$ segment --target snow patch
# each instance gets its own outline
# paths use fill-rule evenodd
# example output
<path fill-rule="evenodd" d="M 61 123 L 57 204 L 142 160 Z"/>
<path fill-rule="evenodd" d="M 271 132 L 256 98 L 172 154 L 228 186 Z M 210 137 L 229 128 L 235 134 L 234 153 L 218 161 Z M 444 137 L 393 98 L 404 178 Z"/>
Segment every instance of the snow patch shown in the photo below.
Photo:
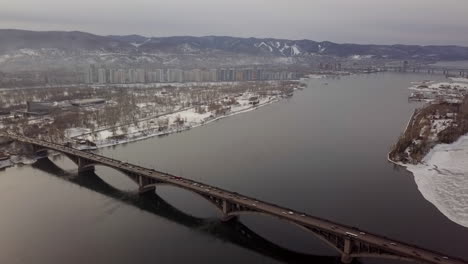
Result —
<path fill-rule="evenodd" d="M 86 128 L 70 128 L 65 130 L 65 134 L 68 138 L 72 138 L 86 133 L 90 133 L 91 131 L 90 129 Z"/>
<path fill-rule="evenodd" d="M 372 55 L 352 55 L 351 54 L 350 59 L 356 60 L 369 59 L 370 59 L 374 56 Z"/>
<path fill-rule="evenodd" d="M 273 48 L 265 43 L 266 42 L 262 42 L 259 44 L 254 44 L 255 47 L 259 48 L 263 46 L 267 47 L 270 51 L 271 53 L 273 50 Z"/>
<path fill-rule="evenodd" d="M 280 51 L 284 56 L 284 50 L 291 48 L 290 47 L 288 44 L 284 43 L 284 45 L 280 50 Z"/>
<path fill-rule="evenodd" d="M 459 77 L 461 78 L 453 77 L 451 77 L 450 79 L 455 82 L 457 82 L 468 83 L 468 78 Z"/>
<path fill-rule="evenodd" d="M 297 46 L 298 45 L 294 45 L 290 48 L 292 48 L 292 54 L 293 56 L 301 54 L 301 52 Z"/>
<path fill-rule="evenodd" d="M 157 105 L 156 103 L 149 102 L 147 103 L 138 103 L 135 105 L 139 108 L 143 108 L 151 106 L 153 106 L 153 107 Z"/>
<path fill-rule="evenodd" d="M 137 48 L 138 48 L 144 44 L 150 41 L 151 39 L 149 39 L 149 38 L 144 41 L 145 42 L 139 43 L 134 42 L 130 43 L 130 44 Z"/>
<path fill-rule="evenodd" d="M 192 44 L 185 43 L 179 46 L 179 47 L 182 51 L 183 52 L 187 53 L 192 52 L 194 52 L 198 50 L 194 48 L 190 45 Z"/>
<path fill-rule="evenodd" d="M 39 53 L 37 51 L 30 49 L 21 49 L 19 50 L 18 51 L 18 52 L 25 55 L 34 56 L 39 56 Z"/>
<path fill-rule="evenodd" d="M 326 48 L 327 47 L 322 47 L 319 43 L 318 48 L 318 53 L 322 53 L 325 52 Z"/>

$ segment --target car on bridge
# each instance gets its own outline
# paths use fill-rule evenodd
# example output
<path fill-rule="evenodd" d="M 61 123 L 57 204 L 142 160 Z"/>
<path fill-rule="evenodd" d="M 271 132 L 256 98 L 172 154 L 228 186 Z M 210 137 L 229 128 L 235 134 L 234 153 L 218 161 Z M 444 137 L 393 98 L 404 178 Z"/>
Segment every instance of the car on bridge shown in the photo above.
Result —
<path fill-rule="evenodd" d="M 354 233 L 349 232 L 345 232 L 346 235 L 352 237 L 358 237 L 358 235 Z"/>

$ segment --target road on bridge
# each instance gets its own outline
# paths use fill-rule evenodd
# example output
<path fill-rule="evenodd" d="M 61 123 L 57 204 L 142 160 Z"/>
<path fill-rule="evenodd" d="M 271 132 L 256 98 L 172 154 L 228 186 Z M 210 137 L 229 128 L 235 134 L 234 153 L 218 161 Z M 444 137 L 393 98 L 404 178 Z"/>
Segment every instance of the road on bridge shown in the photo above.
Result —
<path fill-rule="evenodd" d="M 258 212 L 278 217 L 303 227 L 310 228 L 317 228 L 332 233 L 343 236 L 356 241 L 361 241 L 375 246 L 396 254 L 404 259 L 411 259 L 428 263 L 455 264 L 468 264 L 468 262 L 458 258 L 450 257 L 434 251 L 421 248 L 417 246 L 394 240 L 375 234 L 360 230 L 356 228 L 340 224 L 324 219 L 312 216 L 305 213 L 296 211 L 233 192 L 188 179 L 176 176 L 113 159 L 89 152 L 79 150 L 62 145 L 41 140 L 34 139 L 11 133 L 6 133 L 5 136 L 18 141 L 31 144 L 62 153 L 78 157 L 121 170 L 141 175 L 195 192 L 217 197 L 235 204 L 239 204 Z"/>

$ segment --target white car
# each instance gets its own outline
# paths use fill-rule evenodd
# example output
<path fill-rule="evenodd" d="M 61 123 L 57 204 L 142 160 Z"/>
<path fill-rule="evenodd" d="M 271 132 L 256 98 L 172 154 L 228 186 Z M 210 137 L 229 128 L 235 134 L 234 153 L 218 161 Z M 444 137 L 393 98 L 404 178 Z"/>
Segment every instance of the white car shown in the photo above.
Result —
<path fill-rule="evenodd" d="M 358 235 L 350 232 L 345 232 L 345 233 L 347 236 L 358 237 Z"/>

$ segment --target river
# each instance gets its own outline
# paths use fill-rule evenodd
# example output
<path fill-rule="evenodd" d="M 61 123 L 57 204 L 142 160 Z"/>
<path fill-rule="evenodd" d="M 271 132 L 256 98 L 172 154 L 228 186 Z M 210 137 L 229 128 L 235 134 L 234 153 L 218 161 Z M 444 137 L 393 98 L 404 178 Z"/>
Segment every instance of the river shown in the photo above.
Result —
<path fill-rule="evenodd" d="M 292 98 L 181 133 L 121 145 L 100 150 L 105 155 L 204 182 L 321 217 L 453 255 L 468 258 L 468 229 L 449 220 L 420 194 L 411 173 L 388 162 L 386 155 L 405 125 L 417 104 L 407 102 L 411 82 L 426 79 L 440 80 L 441 76 L 417 74 L 380 73 L 376 74 L 307 80 L 308 87 L 296 93 Z M 94 174 L 76 176 L 76 167 L 66 158 L 58 156 L 32 166 L 13 167 L 0 172 L 0 263 L 220 263 L 296 263 L 334 263 L 340 258 L 319 256 L 337 256 L 335 252 L 308 234 L 281 221 L 264 216 L 246 215 L 240 218 L 241 224 L 222 225 L 217 219 L 217 213 L 206 201 L 188 192 L 170 187 L 158 187 L 156 196 L 140 198 L 135 194 L 136 186 L 117 171 L 99 166 Z M 363 263 L 381 263 L 373 260 L 362 260 Z"/>

